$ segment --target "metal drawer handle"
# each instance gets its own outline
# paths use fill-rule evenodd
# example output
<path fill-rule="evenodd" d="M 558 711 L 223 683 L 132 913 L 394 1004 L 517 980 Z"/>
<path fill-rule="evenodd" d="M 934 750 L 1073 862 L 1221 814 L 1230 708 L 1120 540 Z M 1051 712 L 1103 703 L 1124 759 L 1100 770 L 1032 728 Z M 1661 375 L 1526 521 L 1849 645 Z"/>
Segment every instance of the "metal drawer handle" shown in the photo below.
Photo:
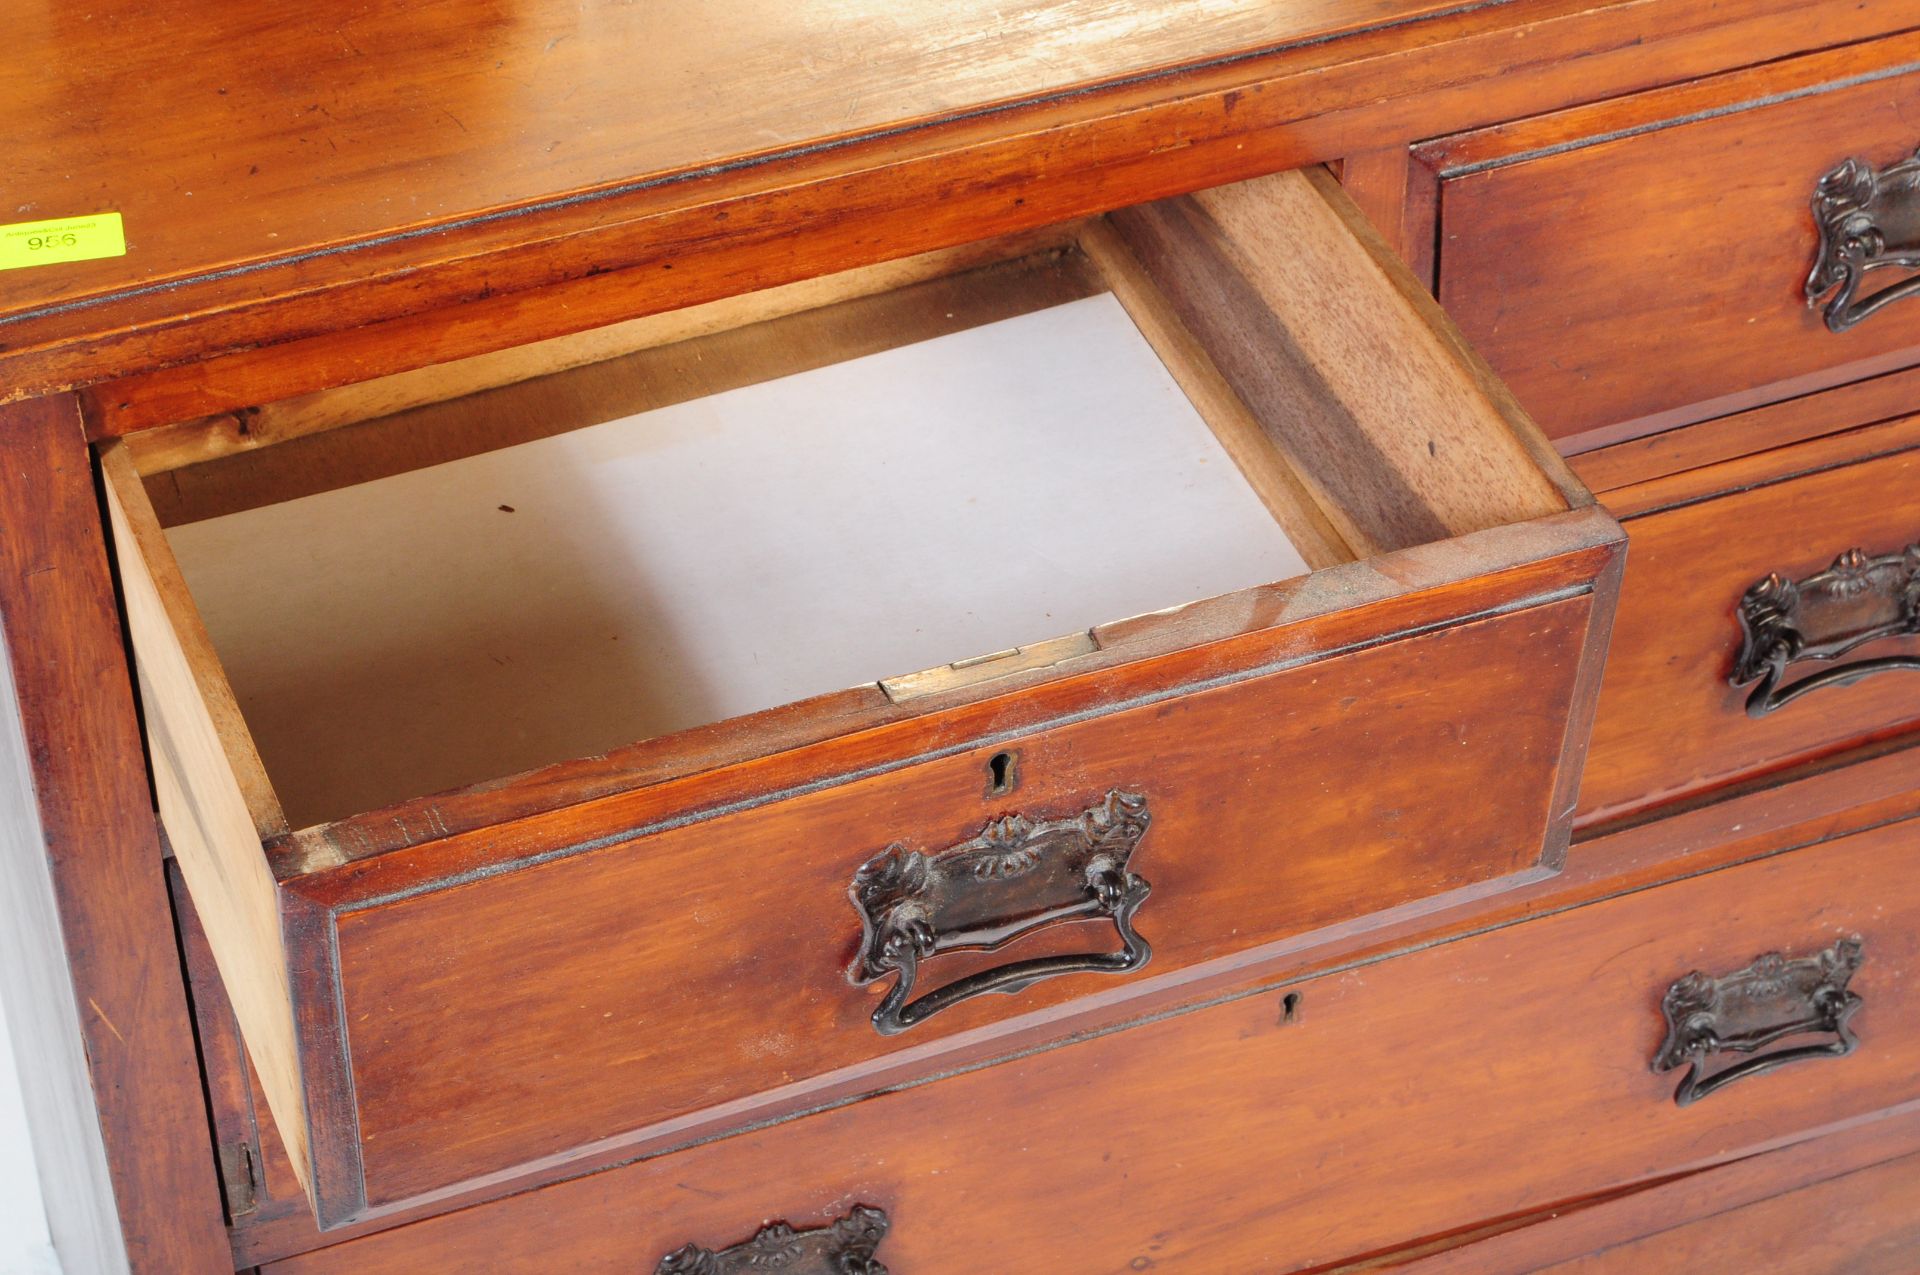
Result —
<path fill-rule="evenodd" d="M 784 1222 L 771 1223 L 748 1240 L 718 1252 L 691 1243 L 660 1259 L 655 1275 L 747 1275 L 775 1268 L 785 1275 L 888 1275 L 887 1268 L 875 1259 L 875 1252 L 891 1226 L 882 1209 L 858 1205 L 845 1217 L 823 1228 L 800 1232 Z"/>
<path fill-rule="evenodd" d="M 1832 661 L 1866 643 L 1889 637 L 1920 635 L 1920 543 L 1895 553 L 1871 558 L 1858 548 L 1843 553 L 1827 570 L 1794 582 L 1774 572 L 1749 587 L 1737 610 L 1744 641 L 1728 681 L 1734 688 L 1758 681 L 1745 706 L 1749 716 L 1761 717 L 1822 686 L 1845 686 L 1877 672 L 1920 669 L 1920 657 L 1894 656 L 1862 660 L 1826 669 L 1784 687 L 1779 684 L 1789 666 L 1802 661 Z"/>
<path fill-rule="evenodd" d="M 1881 170 L 1856 157 L 1846 160 L 1820 178 L 1811 202 L 1819 236 L 1814 265 L 1804 286 L 1810 308 L 1827 296 L 1824 315 L 1827 328 L 1834 333 L 1844 332 L 1882 307 L 1920 290 L 1920 277 L 1905 279 L 1865 298 L 1857 295 L 1866 273 L 1887 267 L 1920 268 L 1920 154 Z"/>
<path fill-rule="evenodd" d="M 1762 955 L 1737 973 L 1714 977 L 1695 971 L 1671 985 L 1662 1001 L 1668 1033 L 1651 1066 L 1656 1073 L 1688 1066 L 1674 1096 L 1675 1105 L 1686 1106 L 1745 1076 L 1758 1075 L 1795 1061 L 1850 1054 L 1858 1044 L 1849 1024 L 1863 1000 L 1847 986 L 1863 959 L 1863 940 L 1857 936 L 1841 940 L 1813 956 L 1791 959 L 1778 952 Z M 1833 1039 L 1762 1053 L 1766 1048 L 1788 1037 L 1823 1034 Z M 1709 1058 L 1729 1054 L 1751 1055 L 1706 1076 Z"/>
<path fill-rule="evenodd" d="M 1115 791 L 1076 817 L 1039 823 L 1017 814 L 991 822 L 972 839 L 931 855 L 893 844 L 858 869 L 849 892 L 863 927 L 860 949 L 848 973 L 854 985 L 867 985 L 895 972 L 899 977 L 871 1018 L 882 1035 L 894 1035 L 959 1002 L 989 992 L 1015 993 L 1042 979 L 1081 972 L 1126 973 L 1143 968 L 1151 958 L 1151 946 L 1134 928 L 1133 917 L 1150 892 L 1149 882 L 1129 870 L 1129 862 L 1151 820 L 1144 795 Z M 970 974 L 909 1003 L 922 960 L 954 950 L 993 951 L 1051 925 L 1103 917 L 1112 919 L 1124 946 L 1117 952 L 1037 957 Z"/>

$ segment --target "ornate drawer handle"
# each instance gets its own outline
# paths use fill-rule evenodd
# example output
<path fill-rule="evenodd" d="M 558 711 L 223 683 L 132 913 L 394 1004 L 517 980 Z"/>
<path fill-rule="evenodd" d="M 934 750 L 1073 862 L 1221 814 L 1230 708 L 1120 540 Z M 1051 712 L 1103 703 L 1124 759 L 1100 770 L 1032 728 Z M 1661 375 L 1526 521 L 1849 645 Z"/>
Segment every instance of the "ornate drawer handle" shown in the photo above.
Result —
<path fill-rule="evenodd" d="M 1747 589 L 1737 611 L 1744 640 L 1728 682 L 1736 687 L 1759 681 L 1746 704 L 1748 716 L 1761 717 L 1822 686 L 1844 686 L 1881 671 L 1920 670 L 1920 657 L 1894 656 L 1863 660 L 1823 670 L 1786 687 L 1778 685 L 1790 664 L 1805 661 L 1831 661 L 1864 644 L 1884 638 L 1920 634 L 1920 543 L 1890 555 L 1869 558 L 1860 548 L 1846 551 L 1827 570 L 1794 582 L 1774 572 Z"/>
<path fill-rule="evenodd" d="M 1015 993 L 1044 978 L 1083 972 L 1125 973 L 1143 968 L 1151 958 L 1150 944 L 1134 929 L 1133 916 L 1150 893 L 1147 881 L 1129 871 L 1129 861 L 1151 821 L 1145 797 L 1116 790 L 1076 817 L 1040 823 L 1016 814 L 989 823 L 975 838 L 931 855 L 893 844 L 858 869 L 849 893 L 863 925 L 860 949 L 848 973 L 854 985 L 867 985 L 895 972 L 899 977 L 871 1018 L 882 1035 L 898 1034 L 949 1006 L 987 992 Z M 1033 958 L 970 974 L 909 1003 L 921 961 L 953 950 L 992 951 L 1050 925 L 1100 917 L 1112 918 L 1123 944 L 1121 951 Z"/>
<path fill-rule="evenodd" d="M 1820 178 L 1811 202 L 1819 237 L 1814 265 L 1804 287 L 1809 307 L 1816 305 L 1826 296 L 1825 325 L 1834 333 L 1843 332 L 1884 306 L 1920 290 L 1920 277 L 1905 279 L 1867 297 L 1855 299 L 1866 273 L 1887 267 L 1920 268 L 1920 154 L 1880 170 L 1857 158 L 1846 160 Z"/>
<path fill-rule="evenodd" d="M 719 1252 L 691 1243 L 661 1259 L 654 1275 L 741 1275 L 775 1268 L 787 1275 L 888 1275 L 887 1268 L 875 1259 L 875 1252 L 891 1227 L 887 1215 L 877 1207 L 857 1206 L 845 1217 L 823 1228 L 800 1232 L 784 1222 L 771 1223 L 748 1240 Z"/>
<path fill-rule="evenodd" d="M 1847 986 L 1863 959 L 1863 940 L 1855 935 L 1811 956 L 1791 960 L 1777 952 L 1762 955 L 1742 971 L 1714 978 L 1697 970 L 1671 985 L 1662 1002 L 1668 1033 L 1652 1064 L 1656 1073 L 1689 1066 L 1674 1095 L 1676 1105 L 1685 1106 L 1744 1076 L 1757 1075 L 1798 1060 L 1851 1054 L 1858 1042 L 1848 1024 L 1863 1000 Z M 1790 1036 L 1825 1034 L 1834 1039 L 1763 1053 L 1758 1052 Z M 1709 1057 L 1724 1054 L 1752 1055 L 1709 1076 L 1703 1075 Z"/>

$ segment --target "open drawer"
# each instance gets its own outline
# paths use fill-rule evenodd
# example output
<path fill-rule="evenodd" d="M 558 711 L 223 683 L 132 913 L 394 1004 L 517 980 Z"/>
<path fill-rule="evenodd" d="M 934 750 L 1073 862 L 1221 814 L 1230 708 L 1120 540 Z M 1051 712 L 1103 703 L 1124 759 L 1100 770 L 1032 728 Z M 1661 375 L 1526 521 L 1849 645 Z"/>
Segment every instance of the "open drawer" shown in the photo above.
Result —
<path fill-rule="evenodd" d="M 724 1134 L 843 1096 L 1054 1040 L 1316 940 L 1534 879 L 1562 856 L 1616 580 L 1621 535 L 1331 183 L 1319 173 L 1281 175 L 1116 213 L 1039 238 L 912 260 L 521 351 L 112 442 L 101 454 L 162 817 L 277 1123 L 324 1226 Z"/>

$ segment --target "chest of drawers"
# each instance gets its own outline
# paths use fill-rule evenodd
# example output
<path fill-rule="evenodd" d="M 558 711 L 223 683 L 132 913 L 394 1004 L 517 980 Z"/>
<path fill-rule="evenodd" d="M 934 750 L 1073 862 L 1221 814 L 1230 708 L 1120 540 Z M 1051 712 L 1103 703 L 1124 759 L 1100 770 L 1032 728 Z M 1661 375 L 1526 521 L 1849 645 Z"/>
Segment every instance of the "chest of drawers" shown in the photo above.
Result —
<path fill-rule="evenodd" d="M 0 273 L 5 620 L 37 835 L 9 869 L 38 940 L 15 961 L 48 1029 L 86 1041 L 84 1062 L 42 1068 L 45 1133 L 70 1138 L 68 1251 L 105 1269 L 837 1271 L 1531 1269 L 1632 1242 L 1651 1269 L 1741 1269 L 1719 1213 L 1771 1227 L 1862 1181 L 1861 1262 L 1892 1244 L 1912 1129 L 1916 653 L 1909 305 L 1904 160 L 1916 7 L 1662 1 L 1340 9 L 1286 2 L 1236 12 L 1046 4 L 971 21 L 921 10 L 724 24 L 540 9 L 452 34 L 428 9 L 270 23 L 247 37 L 267 64 L 329 68 L 272 86 L 203 59 L 163 71 L 200 105 L 137 134 L 183 187 L 224 193 L 210 250 L 165 181 L 125 188 L 128 254 Z M 63 176 L 53 127 L 27 168 L 49 217 L 110 166 Z M 618 49 L 682 86 L 636 115 Z M 208 131 L 242 105 L 266 113 L 226 149 Z M 99 73 L 53 57 L 70 91 Z"/>

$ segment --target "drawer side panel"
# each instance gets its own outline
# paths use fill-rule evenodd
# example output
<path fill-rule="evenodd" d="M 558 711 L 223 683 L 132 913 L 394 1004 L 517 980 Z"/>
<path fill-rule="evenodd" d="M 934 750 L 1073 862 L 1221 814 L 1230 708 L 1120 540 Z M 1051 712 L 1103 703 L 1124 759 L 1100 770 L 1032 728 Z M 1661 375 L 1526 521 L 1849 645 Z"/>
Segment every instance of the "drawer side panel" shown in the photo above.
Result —
<path fill-rule="evenodd" d="M 103 455 L 106 501 L 132 643 L 160 816 L 177 863 L 206 923 L 207 935 L 296 1172 L 308 1187 L 307 1119 L 297 1050 L 287 956 L 281 928 L 278 889 L 261 843 L 262 828 L 272 829 L 272 807 L 252 803 L 230 759 L 229 742 L 204 691 L 203 670 L 219 668 L 206 654 L 198 661 L 190 647 L 196 635 L 205 644 L 190 607 L 169 607 L 168 593 L 183 599 L 185 589 L 124 453 L 115 448 Z"/>

